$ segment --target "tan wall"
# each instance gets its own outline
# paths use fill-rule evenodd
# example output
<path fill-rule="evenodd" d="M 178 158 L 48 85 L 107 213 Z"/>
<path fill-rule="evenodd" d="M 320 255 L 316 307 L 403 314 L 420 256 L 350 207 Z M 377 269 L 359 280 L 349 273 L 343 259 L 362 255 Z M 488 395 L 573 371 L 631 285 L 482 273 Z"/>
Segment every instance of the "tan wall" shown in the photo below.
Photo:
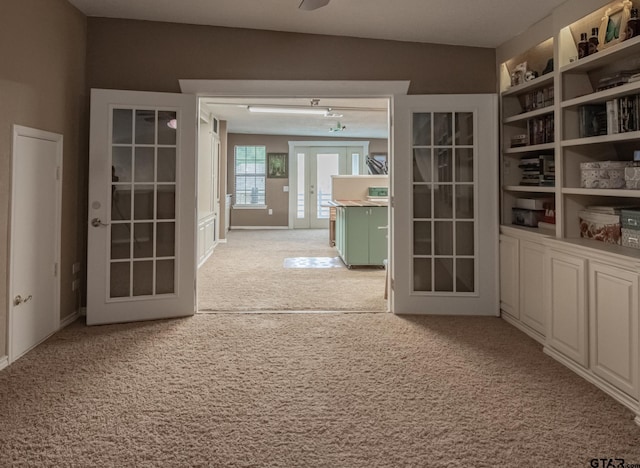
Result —
<path fill-rule="evenodd" d="M 234 147 L 238 145 L 265 145 L 268 153 L 272 152 L 289 153 L 289 141 L 352 141 L 356 140 L 369 141 L 370 145 L 369 149 L 371 153 L 387 152 L 388 144 L 386 139 L 332 138 L 306 137 L 277 135 L 229 134 L 227 148 L 227 166 L 230 170 L 227 174 L 227 193 L 233 193 L 234 187 Z M 273 227 L 288 226 L 289 218 L 289 193 L 283 191 L 283 187 L 289 185 L 289 179 L 282 179 L 266 178 L 266 201 L 267 207 L 273 210 L 273 214 L 269 215 L 268 210 L 238 209 L 232 209 L 231 216 L 231 227 L 248 226 L 258 226 Z"/>
<path fill-rule="evenodd" d="M 495 49 L 351 38 L 304 34 L 101 18 L 89 18 L 88 80 L 90 87 L 179 92 L 178 79 L 351 80 L 411 80 L 410 94 L 456 93 L 491 93 L 496 91 Z"/>
<path fill-rule="evenodd" d="M 8 215 L 10 204 L 10 173 L 12 125 L 16 124 L 64 134 L 62 225 L 61 297 L 61 319 L 73 313 L 78 305 L 77 299 L 71 291 L 72 275 L 72 263 L 83 260 L 86 177 L 87 102 L 85 92 L 86 18 L 65 0 L 2 0 L 0 19 L 0 98 L 0 357 L 6 354 L 8 250 Z"/>

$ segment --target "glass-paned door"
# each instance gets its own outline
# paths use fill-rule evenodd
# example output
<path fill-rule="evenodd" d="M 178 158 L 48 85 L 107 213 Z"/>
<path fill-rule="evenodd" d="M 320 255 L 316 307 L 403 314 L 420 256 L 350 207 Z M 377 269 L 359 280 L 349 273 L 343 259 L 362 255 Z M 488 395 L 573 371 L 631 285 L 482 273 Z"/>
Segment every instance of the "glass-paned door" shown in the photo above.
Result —
<path fill-rule="evenodd" d="M 343 147 L 304 147 L 296 148 L 295 159 L 295 193 L 296 201 L 294 228 L 329 228 L 330 209 L 328 203 L 331 199 L 331 179 L 333 175 L 345 174 L 347 170 L 347 149 Z"/>
<path fill-rule="evenodd" d="M 191 96 L 94 90 L 92 97 L 92 117 L 90 162 L 89 253 L 87 313 L 89 323 L 121 322 L 193 314 L 195 309 L 194 293 L 195 251 L 194 241 L 195 217 L 195 98 Z"/>
<path fill-rule="evenodd" d="M 394 226 L 395 258 L 392 273 L 394 280 L 394 311 L 401 313 L 470 314 L 493 315 L 497 313 L 497 217 L 498 213 L 495 96 L 406 96 L 396 99 L 395 114 L 396 119 L 394 157 Z"/>

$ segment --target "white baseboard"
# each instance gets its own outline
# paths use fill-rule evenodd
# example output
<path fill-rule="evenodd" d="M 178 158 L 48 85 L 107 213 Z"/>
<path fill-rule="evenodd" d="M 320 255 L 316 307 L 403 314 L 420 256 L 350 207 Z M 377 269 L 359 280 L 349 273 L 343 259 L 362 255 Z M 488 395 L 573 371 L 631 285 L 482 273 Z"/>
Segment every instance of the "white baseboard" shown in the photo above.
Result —
<path fill-rule="evenodd" d="M 62 329 L 69 325 L 79 318 L 81 315 L 81 311 L 79 308 L 76 312 L 68 316 L 60 321 L 59 329 Z"/>
<path fill-rule="evenodd" d="M 287 230 L 290 228 L 287 226 L 231 226 L 230 229 L 233 230 Z"/>
<path fill-rule="evenodd" d="M 5 357 L 0 358 L 0 370 L 2 370 L 8 366 L 9 365 L 8 356 L 3 356 Z"/>
<path fill-rule="evenodd" d="M 501 318 L 524 333 L 544 346 L 546 342 L 546 340 L 544 336 L 535 330 L 532 329 L 518 320 L 512 317 L 503 311 L 501 312 Z"/>
<path fill-rule="evenodd" d="M 219 238 L 218 243 L 224 244 L 222 243 L 227 243 L 227 239 L 225 238 L 224 239 L 220 239 Z"/>
<path fill-rule="evenodd" d="M 618 402 L 626 407 L 636 415 L 635 421 L 640 425 L 640 407 L 638 401 L 628 395 L 592 373 L 590 370 L 583 367 L 554 349 L 548 346 L 543 346 L 543 352 L 568 368 L 578 375 L 598 388 Z"/>

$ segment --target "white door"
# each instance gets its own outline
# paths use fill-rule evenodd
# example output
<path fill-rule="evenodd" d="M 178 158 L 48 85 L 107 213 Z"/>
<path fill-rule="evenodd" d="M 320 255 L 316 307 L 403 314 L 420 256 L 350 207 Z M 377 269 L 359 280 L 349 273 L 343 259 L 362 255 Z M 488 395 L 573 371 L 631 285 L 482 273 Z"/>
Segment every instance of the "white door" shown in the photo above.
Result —
<path fill-rule="evenodd" d="M 394 155 L 391 168 L 392 220 L 392 310 L 399 314 L 498 315 L 498 199 L 497 100 L 496 95 L 473 95 L 395 96 L 393 106 L 393 143 Z"/>
<path fill-rule="evenodd" d="M 9 357 L 11 361 L 17 359 L 57 330 L 59 323 L 59 302 L 60 286 L 58 269 L 60 254 L 61 176 L 63 136 L 18 126 L 14 126 L 13 147 L 13 159 L 9 289 L 10 304 Z"/>
<path fill-rule="evenodd" d="M 295 147 L 295 163 L 290 165 L 295 172 L 296 215 L 294 219 L 294 228 L 329 228 L 330 207 L 326 203 L 331 200 L 331 175 L 347 174 L 347 147 Z"/>
<path fill-rule="evenodd" d="M 195 313 L 196 229 L 196 181 L 197 101 L 195 96 L 189 95 L 103 90 L 92 90 L 89 181 L 87 297 L 87 323 L 91 325 L 109 323 L 145 320 L 191 315 Z"/>

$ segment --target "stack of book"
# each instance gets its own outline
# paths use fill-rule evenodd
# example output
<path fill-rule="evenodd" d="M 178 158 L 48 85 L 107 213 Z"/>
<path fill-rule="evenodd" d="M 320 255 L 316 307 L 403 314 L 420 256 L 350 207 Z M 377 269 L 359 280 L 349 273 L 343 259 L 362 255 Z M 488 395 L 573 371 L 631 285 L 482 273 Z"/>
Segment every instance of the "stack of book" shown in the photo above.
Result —
<path fill-rule="evenodd" d="M 555 186 L 555 159 L 553 155 L 543 154 L 536 156 L 526 156 L 521 159 L 518 167 L 521 169 L 521 176 L 520 185 L 527 186 L 546 186 L 551 187 Z"/>
<path fill-rule="evenodd" d="M 600 91 L 623 85 L 630 82 L 638 81 L 640 78 L 640 73 L 636 70 L 624 71 L 620 71 L 612 76 L 607 76 L 600 79 L 597 86 L 596 91 Z"/>
<path fill-rule="evenodd" d="M 606 135 L 608 130 L 607 125 L 607 113 L 605 104 L 590 104 L 590 105 L 579 106 L 579 137 L 584 138 L 602 135 Z"/>
<path fill-rule="evenodd" d="M 639 120 L 640 112 L 640 95 L 634 95 L 617 98 L 606 102 L 607 124 L 607 133 L 610 134 L 622 133 L 640 130 L 640 124 Z"/>
<path fill-rule="evenodd" d="M 529 137 L 529 144 L 534 145 L 550 143 L 554 142 L 554 118 L 553 114 L 538 117 L 527 120 L 528 133 Z"/>
<path fill-rule="evenodd" d="M 524 99 L 524 112 L 532 111 L 536 109 L 547 107 L 553 105 L 554 97 L 554 86 L 550 86 L 545 88 L 535 90 L 529 93 L 525 94 Z"/>

